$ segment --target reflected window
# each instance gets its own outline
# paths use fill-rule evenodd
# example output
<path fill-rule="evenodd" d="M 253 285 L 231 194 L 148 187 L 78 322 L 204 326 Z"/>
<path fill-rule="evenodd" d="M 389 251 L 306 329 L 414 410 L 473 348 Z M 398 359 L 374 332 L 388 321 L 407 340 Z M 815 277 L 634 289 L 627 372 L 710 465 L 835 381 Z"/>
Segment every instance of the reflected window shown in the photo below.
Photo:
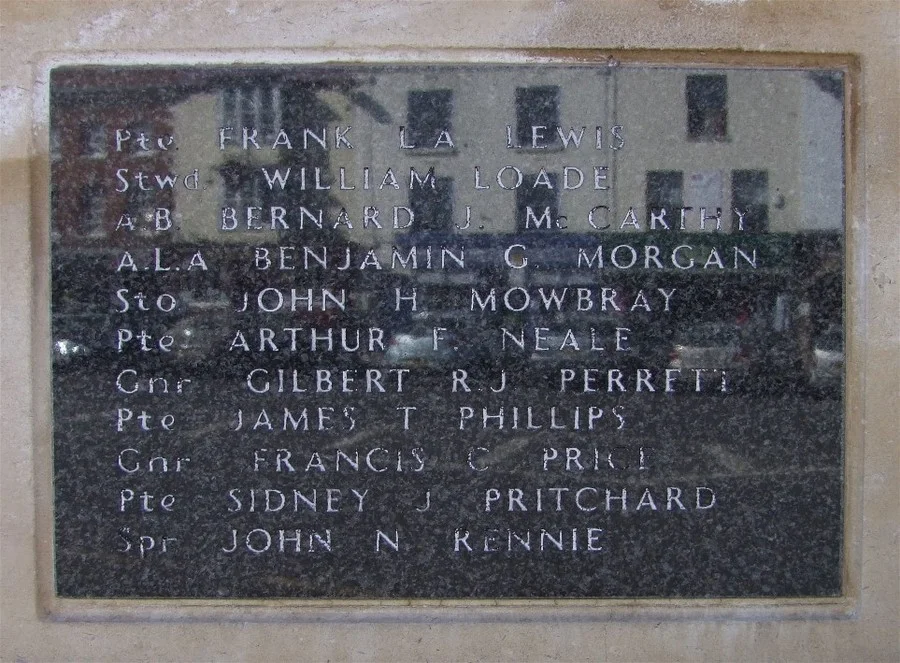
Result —
<path fill-rule="evenodd" d="M 57 160 L 61 158 L 61 142 L 59 129 L 55 127 L 50 129 L 49 142 L 49 151 L 52 160 Z"/>
<path fill-rule="evenodd" d="M 238 128 L 246 127 L 256 129 L 260 136 L 272 136 L 275 132 L 279 118 L 279 106 L 280 96 L 277 87 L 270 85 L 230 87 L 223 91 L 222 102 L 223 115 L 222 120 L 223 126 Z"/>
<path fill-rule="evenodd" d="M 79 228 L 82 235 L 88 237 L 97 237 L 105 235 L 104 221 L 106 209 L 106 198 L 98 177 L 92 175 L 81 187 L 79 194 L 80 219 Z"/>
<path fill-rule="evenodd" d="M 527 147 L 532 144 L 532 126 L 543 126 L 549 128 L 544 133 L 547 144 L 555 141 L 555 130 L 559 125 L 559 86 L 536 86 L 535 87 L 517 88 L 515 97 L 516 119 L 516 135 L 519 146 Z"/>
<path fill-rule="evenodd" d="M 60 229 L 62 225 L 62 221 L 60 217 L 61 211 L 61 198 L 62 198 L 56 176 L 54 176 L 51 183 L 50 192 L 50 208 L 51 220 L 50 229 L 51 239 L 55 241 L 61 237 L 61 233 Z"/>
<path fill-rule="evenodd" d="M 270 201 L 266 185 L 259 181 L 254 172 L 242 169 L 232 168 L 222 172 L 224 192 L 223 206 L 232 207 L 238 210 L 237 218 L 241 219 L 245 218 L 245 207 L 266 207 Z"/>
<path fill-rule="evenodd" d="M 51 221 L 55 227 L 59 223 L 60 204 L 61 194 L 60 196 L 59 185 L 56 180 L 58 179 L 55 177 L 51 183 L 50 192 L 50 207 Z"/>
<path fill-rule="evenodd" d="M 688 135 L 691 140 L 725 141 L 727 138 L 727 79 L 725 75 L 717 74 L 689 75 L 686 80 L 686 91 Z"/>
<path fill-rule="evenodd" d="M 164 204 L 164 198 L 157 196 L 157 192 L 153 190 L 143 190 L 139 186 L 133 185 L 128 190 L 124 213 L 128 215 L 147 219 L 152 218 L 152 215 L 156 208 Z"/>
<path fill-rule="evenodd" d="M 437 89 L 433 90 L 413 90 L 408 93 L 406 134 L 407 138 L 407 143 L 420 148 L 433 148 L 442 131 L 451 131 L 452 110 L 453 104 L 453 92 L 448 89 Z"/>
<path fill-rule="evenodd" d="M 153 140 L 154 135 L 153 126 L 149 124 L 146 123 L 137 125 L 130 126 L 131 140 L 124 149 L 133 156 L 140 157 L 148 157 L 153 155 L 157 152 L 155 139 Z M 139 146 L 139 141 L 142 135 L 146 140 L 146 144 L 149 149 L 144 149 Z"/>
<path fill-rule="evenodd" d="M 680 221 L 680 209 L 683 203 L 684 176 L 682 171 L 648 171 L 646 175 L 646 192 L 645 197 L 647 212 L 647 222 L 649 227 L 651 214 L 660 215 L 662 210 L 666 210 L 663 219 L 672 229 L 677 228 Z"/>
<path fill-rule="evenodd" d="M 843 101 L 843 74 L 839 71 L 811 71 L 806 74 L 820 89 L 839 101 Z"/>
<path fill-rule="evenodd" d="M 105 157 L 107 153 L 106 133 L 104 127 L 102 125 L 96 126 L 82 127 L 82 155 L 89 157 Z"/>
<path fill-rule="evenodd" d="M 409 199 L 409 206 L 414 216 L 414 228 L 421 231 L 433 231 L 450 232 L 453 228 L 453 178 L 447 177 L 434 177 L 434 188 L 429 186 L 417 187 L 410 190 Z"/>
<path fill-rule="evenodd" d="M 539 183 L 537 186 L 532 186 L 539 174 L 526 174 L 523 179 L 523 184 L 516 189 L 516 213 L 517 227 L 519 231 L 540 229 L 551 230 L 558 230 L 557 221 L 559 214 L 559 199 L 558 188 L 559 178 L 557 173 L 547 173 L 547 178 L 553 187 L 551 188 Z"/>
<path fill-rule="evenodd" d="M 732 174 L 732 207 L 744 213 L 743 226 L 743 232 L 767 232 L 769 228 L 768 187 L 768 172 L 761 170 L 734 170 Z M 733 230 L 739 230 L 739 216 L 733 211 Z"/>

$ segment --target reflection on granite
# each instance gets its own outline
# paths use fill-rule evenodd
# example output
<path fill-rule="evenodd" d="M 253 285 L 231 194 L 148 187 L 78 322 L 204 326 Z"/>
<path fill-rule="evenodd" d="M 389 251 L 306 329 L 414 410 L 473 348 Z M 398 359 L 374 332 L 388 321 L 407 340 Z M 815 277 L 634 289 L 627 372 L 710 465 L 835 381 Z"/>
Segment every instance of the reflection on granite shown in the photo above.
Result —
<path fill-rule="evenodd" d="M 324 66 L 307 67 L 56 69 L 51 78 L 53 366 L 57 593 L 73 597 L 700 597 L 831 596 L 841 593 L 843 457 L 843 86 L 839 72 L 558 66 Z"/>

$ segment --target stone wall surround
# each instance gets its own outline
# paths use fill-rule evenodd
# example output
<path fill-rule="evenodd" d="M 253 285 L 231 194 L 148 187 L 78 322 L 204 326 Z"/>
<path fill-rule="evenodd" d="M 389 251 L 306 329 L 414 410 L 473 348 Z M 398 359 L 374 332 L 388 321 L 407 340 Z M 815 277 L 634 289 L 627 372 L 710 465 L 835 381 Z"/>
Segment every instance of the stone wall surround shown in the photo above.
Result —
<path fill-rule="evenodd" d="M 281 2 L 205 1 L 35 2 L 0 0 L 0 150 L 2 341 L 0 396 L 0 594 L 0 660 L 511 660 L 794 660 L 891 661 L 900 659 L 900 562 L 897 525 L 900 514 L 900 292 L 898 207 L 898 2 L 894 1 L 734 0 L 605 0 L 593 2 Z M 303 60 L 328 52 L 364 52 L 369 59 L 407 49 L 522 49 L 665 50 L 681 61 L 691 62 L 691 50 L 738 60 L 744 50 L 771 64 L 837 56 L 852 64 L 854 119 L 849 137 L 847 301 L 849 364 L 847 392 L 847 597 L 818 607 L 789 601 L 675 601 L 539 604 L 440 604 L 304 607 L 302 602 L 98 601 L 59 601 L 52 596 L 49 377 L 47 296 L 47 155 L 46 76 L 51 62 L 110 62 L 114 63 Z"/>

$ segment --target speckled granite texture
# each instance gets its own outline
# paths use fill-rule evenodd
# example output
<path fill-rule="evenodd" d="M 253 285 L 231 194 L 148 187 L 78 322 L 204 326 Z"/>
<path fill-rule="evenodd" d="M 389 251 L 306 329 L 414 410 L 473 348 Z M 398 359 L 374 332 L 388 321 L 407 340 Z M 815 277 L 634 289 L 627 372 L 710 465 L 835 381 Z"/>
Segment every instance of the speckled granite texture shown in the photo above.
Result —
<path fill-rule="evenodd" d="M 3 2 L 0 17 L 2 76 L 0 125 L 3 222 L 0 226 L 0 282 L 2 343 L 0 563 L 0 658 L 7 660 L 423 660 L 897 660 L 900 605 L 897 534 L 900 451 L 896 443 L 898 393 L 897 180 L 897 8 L 895 2 L 642 1 L 636 2 L 407 3 L 125 2 L 56 3 Z M 682 478 L 735 467 L 746 478 L 748 469 L 735 461 L 750 458 L 765 471 L 755 479 L 771 483 L 776 462 L 809 470 L 829 466 L 832 483 L 818 483 L 817 494 L 835 496 L 843 467 L 841 578 L 810 577 L 823 558 L 816 550 L 805 567 L 793 559 L 765 560 L 766 568 L 803 568 L 775 590 L 761 577 L 749 579 L 770 598 L 610 599 L 497 604 L 493 601 L 319 602 L 313 599 L 136 600 L 58 597 L 54 555 L 54 408 L 80 399 L 96 404 L 102 390 L 76 369 L 53 370 L 51 305 L 60 306 L 51 287 L 51 247 L 63 240 L 50 234 L 50 177 L 55 149 L 49 138 L 49 79 L 53 65 L 299 62 L 360 47 L 371 61 L 409 48 L 587 49 L 629 60 L 619 49 L 677 49 L 670 56 L 684 66 L 721 55 L 734 67 L 745 50 L 761 54 L 757 66 L 837 66 L 833 54 L 850 54 L 851 72 L 844 90 L 850 103 L 844 264 L 846 381 L 842 409 L 831 392 L 779 390 L 767 398 L 782 408 L 802 396 L 809 418 L 793 418 L 788 425 L 803 438 L 788 442 L 806 455 L 784 458 L 760 444 L 752 456 L 741 447 L 723 447 L 691 468 L 683 458 L 668 458 Z M 118 491 L 110 497 L 101 477 L 116 476 L 116 449 L 80 438 L 66 467 L 99 477 L 93 489 L 116 518 Z M 758 527 L 780 528 L 773 545 L 804 550 L 803 532 L 819 532 L 797 509 L 795 537 L 790 523 L 753 519 Z M 775 515 L 787 512 L 783 505 L 807 504 L 821 514 L 840 512 L 839 506 L 796 490 L 767 494 Z M 88 564 L 73 551 L 67 567 L 89 569 L 86 578 L 67 578 L 68 589 L 87 588 L 96 568 L 117 568 L 118 551 Z M 200 421 L 201 414 L 219 406 L 205 397 L 201 407 L 174 411 L 178 424 L 234 426 L 235 408 L 225 421 Z M 147 488 L 156 497 L 198 487 L 171 474 Z M 792 192 L 769 192 L 771 222 L 792 210 Z M 438 398 L 446 383 L 416 387 L 417 398 L 455 408 L 454 397 Z M 836 466 L 836 449 L 815 444 L 816 428 L 840 445 L 836 427 L 843 426 L 844 463 Z M 751 396 L 701 401 L 741 415 Z M 758 409 L 752 421 L 783 430 L 778 407 Z M 69 530 L 74 551 L 98 531 L 91 523 Z M 820 598 L 777 598 L 801 582 Z M 181 592 L 206 576 L 193 570 L 174 569 L 187 580 L 175 584 Z M 700 565 L 703 551 L 670 550 L 679 560 Z M 635 177 L 632 198 L 642 205 L 648 181 Z M 690 174 L 719 169 L 696 164 L 665 166 Z M 699 439 L 708 434 L 687 418 L 676 424 Z M 770 542 L 746 536 L 740 550 L 761 550 Z M 421 507 L 422 487 L 412 477 L 407 496 Z M 547 584 L 523 573 L 514 584 L 545 588 Z M 93 427 L 98 441 L 107 436 L 113 418 Z M 95 410 L 55 412 L 76 422 Z M 721 508 L 688 517 L 714 523 Z M 474 490 L 455 510 L 476 510 Z M 664 557 L 651 571 L 673 579 Z M 673 105 L 686 103 L 686 88 L 667 97 Z M 203 153 L 184 151 L 185 162 L 202 163 Z M 55 485 L 81 486 L 76 472 Z M 131 478 L 136 495 L 129 504 L 140 505 L 141 482 Z M 97 376 L 116 368 L 111 360 L 97 366 Z M 97 147 L 91 135 L 76 138 L 86 148 Z M 357 596 L 375 594 L 371 587 L 353 586 Z M 713 571 L 704 582 L 730 583 Z M 541 383 L 528 381 L 519 389 L 544 390 Z M 815 193 L 823 201 L 836 192 L 833 187 Z M 212 545 L 229 547 L 226 530 Z M 138 398 L 130 425 L 140 426 Z M 258 415 L 257 404 L 249 403 L 243 414 Z M 393 521 L 385 532 L 411 527 Z M 92 513 L 67 502 L 70 513 Z M 736 542 L 741 534 L 713 532 Z M 90 197 L 90 187 L 67 195 Z M 89 262 L 88 251 L 69 253 Z M 203 395 L 218 385 L 199 384 Z M 709 116 L 702 126 L 722 126 Z M 639 551 L 647 559 L 664 551 Z M 367 578 L 381 582 L 367 564 Z M 657 192 L 670 179 L 656 178 Z M 654 587 L 658 595 L 678 587 Z M 320 586 L 337 587 L 325 576 Z M 270 586 L 288 586 L 282 577 Z"/>
<path fill-rule="evenodd" d="M 843 73 L 839 70 L 659 69 L 601 61 L 593 65 L 459 65 L 137 69 L 59 68 L 51 76 L 54 453 L 57 589 L 65 597 L 323 597 L 327 598 L 804 597 L 840 595 L 843 536 Z"/>

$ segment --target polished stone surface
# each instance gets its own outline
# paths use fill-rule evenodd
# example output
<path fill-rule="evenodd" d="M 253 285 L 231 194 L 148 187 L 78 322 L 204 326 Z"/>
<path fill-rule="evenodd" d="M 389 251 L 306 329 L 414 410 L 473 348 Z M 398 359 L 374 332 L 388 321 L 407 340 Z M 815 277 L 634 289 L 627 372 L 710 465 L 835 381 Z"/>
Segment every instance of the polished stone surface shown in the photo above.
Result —
<path fill-rule="evenodd" d="M 347 66 L 232 68 L 58 68 L 51 79 L 52 304 L 57 591 L 72 597 L 830 597 L 840 593 L 843 516 L 843 82 L 839 72 L 618 67 L 604 66 Z"/>

